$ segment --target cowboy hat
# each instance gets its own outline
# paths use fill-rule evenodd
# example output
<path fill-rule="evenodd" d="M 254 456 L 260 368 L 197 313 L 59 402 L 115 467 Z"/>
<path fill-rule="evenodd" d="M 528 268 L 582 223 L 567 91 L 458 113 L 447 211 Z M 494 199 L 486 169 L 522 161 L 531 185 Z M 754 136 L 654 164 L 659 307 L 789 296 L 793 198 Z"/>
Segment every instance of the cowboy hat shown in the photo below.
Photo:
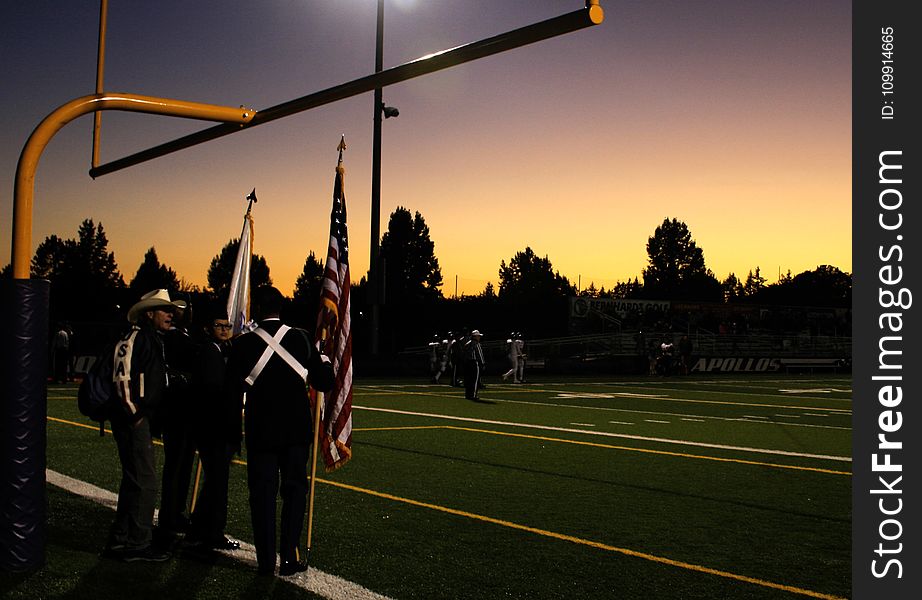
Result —
<path fill-rule="evenodd" d="M 479 330 L 475 329 L 469 334 L 473 337 L 474 336 L 481 336 L 482 338 L 482 334 Z"/>
<path fill-rule="evenodd" d="M 186 302 L 179 300 L 175 301 L 171 301 L 167 290 L 163 289 L 158 289 L 147 293 L 142 296 L 140 301 L 133 305 L 128 312 L 128 321 L 132 323 L 137 323 L 139 316 L 143 313 L 147 311 L 159 309 L 172 311 L 178 308 L 186 308 Z"/>

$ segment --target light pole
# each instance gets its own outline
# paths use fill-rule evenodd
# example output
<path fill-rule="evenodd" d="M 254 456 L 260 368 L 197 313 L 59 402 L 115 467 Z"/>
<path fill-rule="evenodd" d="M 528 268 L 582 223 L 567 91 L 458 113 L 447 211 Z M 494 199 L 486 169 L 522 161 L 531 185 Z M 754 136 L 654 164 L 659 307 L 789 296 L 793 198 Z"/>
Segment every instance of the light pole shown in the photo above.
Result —
<path fill-rule="evenodd" d="M 379 353 L 379 336 L 380 308 L 384 283 L 381 277 L 379 261 L 380 256 L 380 210 L 381 178 L 381 145 L 382 117 L 387 118 L 399 116 L 397 108 L 384 106 L 382 87 L 376 87 L 374 91 L 373 120 L 373 146 L 371 196 L 371 229 L 369 273 L 369 282 L 371 305 L 371 319 L 370 348 L 372 356 Z M 383 70 L 383 46 L 384 0 L 377 0 L 377 16 L 375 70 L 376 74 Z"/>

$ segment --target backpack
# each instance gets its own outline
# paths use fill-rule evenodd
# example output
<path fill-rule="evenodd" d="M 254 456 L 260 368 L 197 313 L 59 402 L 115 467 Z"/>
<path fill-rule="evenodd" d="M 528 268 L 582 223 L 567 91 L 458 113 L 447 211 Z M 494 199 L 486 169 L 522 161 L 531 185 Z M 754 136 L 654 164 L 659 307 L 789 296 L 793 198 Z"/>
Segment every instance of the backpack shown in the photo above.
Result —
<path fill-rule="evenodd" d="M 134 341 L 139 329 L 134 325 L 129 332 L 116 342 L 108 345 L 96 359 L 86 374 L 78 389 L 78 408 L 82 414 L 100 423 L 100 434 L 104 433 L 103 422 L 111 417 L 128 391 L 131 371 L 131 359 Z"/>

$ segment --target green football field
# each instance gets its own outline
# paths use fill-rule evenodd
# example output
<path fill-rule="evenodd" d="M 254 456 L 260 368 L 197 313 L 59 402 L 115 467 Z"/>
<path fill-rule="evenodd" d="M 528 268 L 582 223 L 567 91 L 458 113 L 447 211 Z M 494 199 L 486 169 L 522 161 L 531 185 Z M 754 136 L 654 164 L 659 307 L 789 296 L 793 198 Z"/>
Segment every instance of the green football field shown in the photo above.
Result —
<path fill-rule="evenodd" d="M 463 389 L 403 380 L 355 381 L 353 460 L 335 473 L 318 475 L 311 565 L 391 598 L 591 598 L 674 599 L 848 598 L 851 584 L 851 380 L 846 376 L 727 376 L 711 378 L 545 379 L 521 385 L 488 382 L 479 402 L 464 400 Z M 120 474 L 112 436 L 101 437 L 76 409 L 74 385 L 49 388 L 48 468 L 113 491 Z M 232 469 L 229 534 L 251 543 L 245 484 L 245 453 Z"/>

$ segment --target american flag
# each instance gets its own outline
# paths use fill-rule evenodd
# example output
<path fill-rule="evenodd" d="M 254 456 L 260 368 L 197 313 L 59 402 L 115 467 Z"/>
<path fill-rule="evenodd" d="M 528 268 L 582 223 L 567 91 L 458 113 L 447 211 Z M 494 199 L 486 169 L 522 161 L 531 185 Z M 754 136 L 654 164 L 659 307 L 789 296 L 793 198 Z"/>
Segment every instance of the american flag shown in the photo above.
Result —
<path fill-rule="evenodd" d="M 334 388 L 326 394 L 323 407 L 320 444 L 327 472 L 337 469 L 348 461 L 352 454 L 352 381 L 353 377 L 350 305 L 350 275 L 349 271 L 346 208 L 342 154 L 346 144 L 341 140 L 333 191 L 329 247 L 321 291 L 320 309 L 318 314 L 316 338 L 324 343 L 324 351 L 331 357 L 335 378 Z"/>

